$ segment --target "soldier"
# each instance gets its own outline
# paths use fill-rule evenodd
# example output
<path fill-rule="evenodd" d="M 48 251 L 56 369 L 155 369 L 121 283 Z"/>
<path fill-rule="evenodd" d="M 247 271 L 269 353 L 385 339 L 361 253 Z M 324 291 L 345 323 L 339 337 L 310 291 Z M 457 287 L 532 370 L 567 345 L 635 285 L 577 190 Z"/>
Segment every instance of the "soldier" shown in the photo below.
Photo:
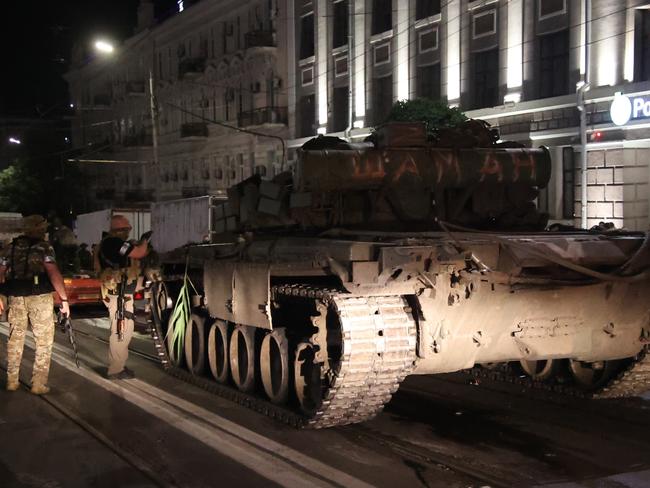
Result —
<path fill-rule="evenodd" d="M 135 376 L 133 372 L 125 366 L 128 356 L 128 347 L 134 330 L 133 311 L 134 301 L 133 297 L 140 273 L 140 265 L 138 260 L 144 258 L 148 252 L 148 240 L 150 232 L 142 236 L 140 242 L 128 241 L 131 226 L 127 218 L 121 215 L 114 215 L 111 220 L 109 233 L 101 242 L 97 253 L 104 296 L 104 302 L 109 312 L 111 323 L 108 358 L 109 363 L 107 375 L 109 379 L 129 379 Z M 121 300 L 124 304 L 124 315 L 123 320 L 119 320 L 118 313 L 118 305 Z"/>
<path fill-rule="evenodd" d="M 19 387 L 19 371 L 28 321 L 31 325 L 36 345 L 31 392 L 35 394 L 44 394 L 49 392 L 47 385 L 55 328 L 54 324 L 52 291 L 56 290 L 62 301 L 62 313 L 69 315 L 69 306 L 62 276 L 57 266 L 52 246 L 44 240 L 47 228 L 47 222 L 41 215 L 32 215 L 24 219 L 24 234 L 14 239 L 10 245 L 5 248 L 0 256 L 0 282 L 6 281 L 8 300 L 10 331 L 8 343 L 7 380 L 7 390 L 14 391 Z M 0 302 L 0 313 L 5 308 Z"/>

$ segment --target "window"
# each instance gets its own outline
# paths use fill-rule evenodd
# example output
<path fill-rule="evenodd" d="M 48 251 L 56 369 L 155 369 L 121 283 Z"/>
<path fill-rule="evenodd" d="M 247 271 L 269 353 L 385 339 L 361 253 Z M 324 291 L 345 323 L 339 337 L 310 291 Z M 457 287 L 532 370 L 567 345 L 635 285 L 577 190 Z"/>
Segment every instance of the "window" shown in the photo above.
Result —
<path fill-rule="evenodd" d="M 473 93 L 472 108 L 476 109 L 490 107 L 498 105 L 498 75 L 499 61 L 498 63 L 499 52 L 498 48 L 487 51 L 477 52 L 472 54 Z"/>
<path fill-rule="evenodd" d="M 562 219 L 570 219 L 574 217 L 574 205 L 575 175 L 574 152 L 572 147 L 565 147 L 562 151 Z"/>
<path fill-rule="evenodd" d="M 314 128 L 316 117 L 316 112 L 315 95 L 302 96 L 299 103 L 299 114 L 298 137 L 306 137 L 314 135 L 315 131 Z"/>
<path fill-rule="evenodd" d="M 343 57 L 336 58 L 334 62 L 334 68 L 335 76 L 345 76 L 348 72 L 348 56 L 341 56 Z"/>
<path fill-rule="evenodd" d="M 566 0 L 538 0 L 538 16 L 539 20 L 544 20 L 544 19 L 558 15 L 566 14 Z"/>
<path fill-rule="evenodd" d="M 441 71 L 440 64 L 438 63 L 433 65 L 420 67 L 417 68 L 416 79 L 416 96 L 419 98 L 427 98 L 433 100 L 439 100 L 441 97 Z"/>
<path fill-rule="evenodd" d="M 348 126 L 349 112 L 349 89 L 347 85 L 343 87 L 335 87 L 333 90 L 333 106 L 332 129 L 333 132 L 337 132 L 345 130 Z"/>
<path fill-rule="evenodd" d="M 373 104 L 375 113 L 374 114 L 374 124 L 380 124 L 384 122 L 389 113 L 393 103 L 393 76 L 388 76 L 374 79 L 373 86 Z"/>
<path fill-rule="evenodd" d="M 419 20 L 439 14 L 441 11 L 441 0 L 416 0 L 416 20 Z"/>
<path fill-rule="evenodd" d="M 426 29 L 418 32 L 418 52 L 423 53 L 435 50 L 438 48 L 438 28 L 434 29 Z"/>
<path fill-rule="evenodd" d="M 472 34 L 474 39 L 480 38 L 486 36 L 492 35 L 496 33 L 496 10 L 490 10 L 484 12 L 478 13 L 473 16 L 473 27 Z"/>
<path fill-rule="evenodd" d="M 302 86 L 308 86 L 312 84 L 313 84 L 313 70 L 314 70 L 313 66 L 311 66 L 301 71 L 301 76 Z"/>
<path fill-rule="evenodd" d="M 349 18 L 348 11 L 348 0 L 342 0 L 333 4 L 333 43 L 332 47 L 335 48 L 346 45 L 348 42 L 348 22 Z"/>
<path fill-rule="evenodd" d="M 376 66 L 384 64 L 390 62 L 390 43 L 386 43 L 384 44 L 375 46 L 373 51 L 374 55 L 374 65 Z"/>
<path fill-rule="evenodd" d="M 392 0 L 373 0 L 372 23 L 372 35 L 378 34 L 392 29 Z"/>
<path fill-rule="evenodd" d="M 645 81 L 650 80 L 650 10 L 646 9 L 639 9 L 636 11 L 635 28 L 635 53 L 634 76 L 634 81 Z"/>
<path fill-rule="evenodd" d="M 569 30 L 565 30 L 539 37 L 539 60 L 540 65 L 539 72 L 539 97 L 542 98 L 564 95 L 569 93 L 569 82 L 568 78 L 569 68 Z"/>
<path fill-rule="evenodd" d="M 301 18 L 300 43 L 299 51 L 300 55 L 300 59 L 308 58 L 314 55 L 314 15 L 311 13 Z"/>

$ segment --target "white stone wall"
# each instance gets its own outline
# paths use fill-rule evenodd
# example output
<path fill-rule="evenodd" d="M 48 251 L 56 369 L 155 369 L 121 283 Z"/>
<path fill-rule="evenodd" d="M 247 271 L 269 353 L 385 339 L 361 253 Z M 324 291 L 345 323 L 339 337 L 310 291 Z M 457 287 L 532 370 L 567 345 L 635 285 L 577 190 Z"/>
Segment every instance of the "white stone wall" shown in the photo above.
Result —
<path fill-rule="evenodd" d="M 588 228 L 601 222 L 611 222 L 620 228 L 643 231 L 649 230 L 650 200 L 649 190 L 650 172 L 650 148 L 618 148 L 602 150 L 591 150 L 588 154 L 587 191 L 588 201 L 587 216 Z M 577 168 L 575 194 L 576 225 L 580 225 L 580 196 L 581 192 L 579 167 Z"/>

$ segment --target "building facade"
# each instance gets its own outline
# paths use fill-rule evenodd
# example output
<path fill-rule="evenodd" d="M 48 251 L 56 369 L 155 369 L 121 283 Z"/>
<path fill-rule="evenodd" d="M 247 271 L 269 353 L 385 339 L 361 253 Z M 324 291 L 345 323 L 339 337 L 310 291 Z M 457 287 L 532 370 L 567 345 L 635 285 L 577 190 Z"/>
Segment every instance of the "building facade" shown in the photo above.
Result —
<path fill-rule="evenodd" d="M 648 230 L 650 210 L 650 101 L 650 38 L 650 3 L 646 0 L 259 0 L 229 1 L 201 0 L 188 7 L 160 24 L 153 23 L 150 2 L 141 1 L 139 33 L 125 42 L 112 59 L 94 59 L 70 71 L 68 78 L 77 111 L 74 142 L 90 148 L 87 158 L 134 162 L 90 165 L 98 207 L 116 201 L 163 199 L 217 192 L 255 172 L 269 177 L 292 166 L 298 147 L 315 134 L 332 134 L 358 141 L 368 135 L 371 127 L 383 121 L 394 101 L 419 97 L 442 99 L 499 129 L 503 139 L 550 147 L 554 168 L 551 182 L 538 199 L 554 220 L 590 227 L 604 220 L 634 230 Z M 611 109 L 616 93 L 625 94 L 631 108 L 625 124 L 613 123 Z M 151 71 L 157 109 L 158 157 L 154 157 L 148 76 Z M 217 121 L 285 139 L 286 147 L 276 139 L 231 130 L 211 122 Z M 111 155 L 102 154 L 102 146 L 111 147 Z"/>
<path fill-rule="evenodd" d="M 81 164 L 88 178 L 92 206 L 98 208 L 114 206 L 140 206 L 155 200 L 189 197 L 208 194 L 224 195 L 227 187 L 254 174 L 271 176 L 283 170 L 283 141 L 288 137 L 287 98 L 283 88 L 286 78 L 285 45 L 286 17 L 275 0 L 179 2 L 179 12 L 159 23 L 153 18 L 153 2 L 142 0 L 139 5 L 137 33 L 108 55 L 76 53 L 76 64 L 66 75 L 75 111 L 72 124 L 74 145 L 85 150 L 70 163 Z"/>
<path fill-rule="evenodd" d="M 502 137 L 531 146 L 546 145 L 552 150 L 554 169 L 553 181 L 540 196 L 540 205 L 548 210 L 552 219 L 591 227 L 604 220 L 634 230 L 647 230 L 650 207 L 648 185 L 650 178 L 650 127 L 645 115 L 634 117 L 621 127 L 611 122 L 610 107 L 617 91 L 635 99 L 650 92 L 650 2 L 639 0 L 389 0 L 288 0 L 288 10 L 294 12 L 295 22 L 288 25 L 287 37 L 295 42 L 288 52 L 290 132 L 297 138 L 288 145 L 294 149 L 315 133 L 333 133 L 358 139 L 368 134 L 368 127 L 382 122 L 394 101 L 418 97 L 441 98 L 462 109 L 468 116 L 483 119 L 499 129 Z M 582 154 L 586 155 L 586 200 L 583 196 Z M 587 120 L 581 130 L 580 116 L 583 105 Z M 581 134 L 586 134 L 586 144 L 582 145 Z"/>

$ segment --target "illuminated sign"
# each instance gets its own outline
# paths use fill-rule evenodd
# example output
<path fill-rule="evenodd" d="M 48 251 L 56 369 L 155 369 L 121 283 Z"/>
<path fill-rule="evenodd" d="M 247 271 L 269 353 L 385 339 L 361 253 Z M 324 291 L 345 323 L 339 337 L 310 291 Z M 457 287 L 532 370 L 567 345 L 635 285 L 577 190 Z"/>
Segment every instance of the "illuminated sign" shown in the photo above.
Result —
<path fill-rule="evenodd" d="M 612 122 L 616 125 L 621 126 L 626 124 L 631 120 L 641 118 L 650 117 L 650 101 L 640 96 L 631 98 L 619 92 L 617 92 L 610 107 L 610 114 Z"/>

